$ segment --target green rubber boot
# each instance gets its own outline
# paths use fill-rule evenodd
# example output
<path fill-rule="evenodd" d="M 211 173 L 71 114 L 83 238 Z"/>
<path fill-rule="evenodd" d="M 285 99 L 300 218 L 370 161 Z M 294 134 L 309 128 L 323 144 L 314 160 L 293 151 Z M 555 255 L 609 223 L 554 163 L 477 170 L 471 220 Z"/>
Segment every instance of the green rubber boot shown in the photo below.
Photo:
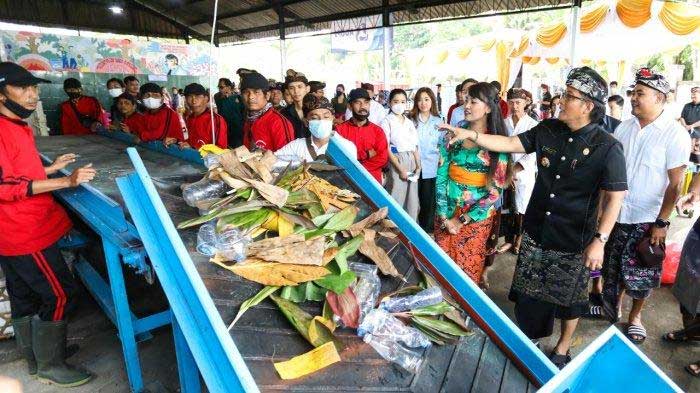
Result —
<path fill-rule="evenodd" d="M 28 371 L 29 375 L 37 375 L 37 365 L 33 350 L 32 341 L 32 316 L 27 316 L 17 319 L 13 319 L 12 322 L 14 332 L 17 345 L 20 352 L 27 362 Z"/>
<path fill-rule="evenodd" d="M 73 387 L 82 385 L 88 382 L 92 378 L 89 373 L 79 370 L 65 363 L 66 347 L 66 329 L 67 325 L 65 321 L 42 321 L 35 318 L 32 322 L 32 328 L 33 348 L 38 368 L 37 372 L 37 376 L 40 382 L 56 385 L 62 387 Z"/>

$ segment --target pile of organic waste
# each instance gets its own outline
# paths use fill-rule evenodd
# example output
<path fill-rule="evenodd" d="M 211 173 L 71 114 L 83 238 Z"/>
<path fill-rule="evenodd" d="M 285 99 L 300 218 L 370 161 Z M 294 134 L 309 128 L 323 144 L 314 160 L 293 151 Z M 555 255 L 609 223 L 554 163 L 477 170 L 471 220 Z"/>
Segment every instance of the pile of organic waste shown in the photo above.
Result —
<path fill-rule="evenodd" d="M 202 150 L 208 170 L 206 176 L 198 182 L 182 185 L 183 197 L 188 205 L 199 209 L 200 216 L 179 224 L 178 229 L 199 226 L 197 250 L 211 257 L 211 262 L 235 274 L 264 286 L 258 293 L 243 303 L 229 329 L 251 308 L 267 298 L 271 299 L 294 327 L 315 349 L 309 352 L 274 365 L 282 379 L 298 378 L 340 361 L 343 344 L 333 335 L 338 327 L 352 329 L 385 358 L 412 372 L 418 372 L 426 347 L 453 343 L 471 333 L 454 301 L 444 293 L 430 276 L 423 274 L 421 285 L 405 287 L 393 293 L 380 295 L 380 274 L 403 279 L 384 249 L 376 244 L 378 237 L 394 238 L 398 236 L 396 226 L 387 217 L 387 208 L 383 207 L 359 220 L 356 203 L 361 197 L 350 190 L 339 188 L 320 177 L 323 172 L 339 169 L 323 162 L 304 163 L 296 167 L 280 161 L 270 152 L 250 152 L 244 146 L 229 151 L 205 146 Z M 297 305 L 304 302 L 323 302 L 322 315 L 311 315 Z M 347 261 L 358 252 L 374 264 Z"/>

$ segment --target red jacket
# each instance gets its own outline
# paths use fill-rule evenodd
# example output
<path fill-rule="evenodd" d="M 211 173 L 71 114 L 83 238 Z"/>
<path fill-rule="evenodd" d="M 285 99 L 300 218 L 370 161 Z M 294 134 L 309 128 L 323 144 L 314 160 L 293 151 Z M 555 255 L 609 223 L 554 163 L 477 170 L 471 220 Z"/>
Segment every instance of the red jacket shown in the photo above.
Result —
<path fill-rule="evenodd" d="M 448 125 L 450 123 L 452 114 L 454 110 L 455 109 L 461 105 L 459 103 L 455 103 L 449 107 L 447 114 L 447 121 Z"/>
<path fill-rule="evenodd" d="M 129 128 L 128 132 L 135 135 L 139 136 L 144 132 L 145 128 L 145 122 L 143 118 L 143 114 L 138 112 L 134 112 L 129 117 L 122 120 L 123 123 Z"/>
<path fill-rule="evenodd" d="M 187 143 L 194 149 L 198 149 L 203 145 L 212 143 L 211 116 L 209 109 L 206 110 L 199 115 L 189 114 L 185 120 L 188 133 Z M 227 125 L 223 117 L 215 112 L 214 117 L 215 123 L 216 145 L 224 149 L 228 148 L 227 133 Z"/>
<path fill-rule="evenodd" d="M 27 123 L 0 115 L 0 177 L 0 256 L 14 256 L 30 254 L 43 250 L 57 241 L 69 231 L 72 224 L 65 211 L 54 199 L 50 192 L 32 196 L 31 185 L 34 180 L 46 180 L 47 176 L 36 147 L 32 129 Z"/>
<path fill-rule="evenodd" d="M 358 160 L 377 181 L 381 183 L 382 179 L 382 168 L 388 163 L 388 145 L 385 133 L 380 127 L 375 124 L 368 121 L 361 127 L 356 125 L 352 119 L 336 126 L 336 131 L 343 137 L 354 143 L 357 148 Z M 369 150 L 374 150 L 377 154 L 370 158 L 368 154 Z"/>
<path fill-rule="evenodd" d="M 146 142 L 160 140 L 164 140 L 166 137 L 171 138 L 175 138 L 180 142 L 184 141 L 184 135 L 178 114 L 170 108 L 164 105 L 154 113 L 147 111 L 143 113 L 139 121 L 144 123 L 137 127 L 140 131 L 138 135 L 142 142 Z"/>
<path fill-rule="evenodd" d="M 256 148 L 260 148 L 273 151 L 273 152 L 278 150 L 293 140 L 294 140 L 294 128 L 288 119 L 274 109 L 271 108 L 257 119 L 253 121 L 245 120 L 243 127 L 243 145 L 250 149 Z"/>
<path fill-rule="evenodd" d="M 69 99 L 60 104 L 60 121 L 61 133 L 64 135 L 84 135 L 93 133 L 89 127 L 85 127 L 74 110 Z M 90 123 L 99 122 L 106 126 L 105 113 L 100 103 L 96 98 L 89 96 L 81 96 L 75 104 L 75 109 L 77 109 L 78 113 L 90 119 Z"/>

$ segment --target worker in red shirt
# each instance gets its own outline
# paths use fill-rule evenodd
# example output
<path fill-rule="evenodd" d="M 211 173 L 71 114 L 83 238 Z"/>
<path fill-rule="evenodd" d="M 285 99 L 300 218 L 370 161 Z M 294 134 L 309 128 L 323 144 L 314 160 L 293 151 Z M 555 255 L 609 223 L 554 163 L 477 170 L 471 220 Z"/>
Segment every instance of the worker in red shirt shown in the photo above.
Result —
<path fill-rule="evenodd" d="M 72 224 L 66 212 L 52 197 L 51 191 L 77 186 L 93 179 L 96 172 L 90 165 L 77 169 L 68 177 L 46 178 L 75 161 L 75 154 L 64 154 L 47 167 L 43 166 L 36 147 L 32 129 L 24 120 L 34 112 L 39 98 L 37 84 L 51 82 L 35 77 L 19 65 L 3 61 L 0 65 L 0 165 L 0 263 L 6 279 L 16 340 L 20 351 L 27 362 L 29 375 L 35 375 L 42 381 L 65 387 L 82 385 L 92 378 L 89 373 L 76 369 L 66 364 L 66 312 L 70 311 L 76 286 L 74 279 L 61 254 L 56 242 L 71 230 Z"/>
<path fill-rule="evenodd" d="M 240 86 L 243 102 L 247 110 L 247 115 L 243 127 L 243 145 L 250 149 L 257 148 L 276 151 L 294 139 L 294 129 L 291 123 L 282 115 L 272 108 L 272 104 L 268 102 L 270 97 L 268 80 L 262 75 L 256 72 L 242 74 Z"/>
<path fill-rule="evenodd" d="M 349 107 L 352 112 L 352 118 L 336 126 L 336 131 L 344 138 L 349 140 L 354 143 L 357 149 L 357 159 L 372 176 L 381 184 L 382 182 L 382 168 L 388 163 L 388 145 L 385 133 L 381 127 L 368 121 L 370 106 L 370 98 L 369 93 L 364 89 L 358 88 L 352 90 L 349 94 L 348 99 Z"/>
<path fill-rule="evenodd" d="M 141 99 L 146 110 L 143 114 L 143 126 L 137 137 L 141 142 L 161 141 L 167 146 L 184 141 L 184 135 L 178 114 L 172 109 L 163 103 L 162 90 L 160 86 L 154 83 L 146 83 L 140 87 L 140 91 Z"/>
<path fill-rule="evenodd" d="M 116 105 L 121 121 L 113 127 L 110 127 L 110 130 L 116 130 L 132 134 L 137 137 L 144 132 L 145 123 L 143 115 L 137 111 L 138 102 L 135 97 L 125 92 L 116 98 Z"/>
<path fill-rule="evenodd" d="M 186 86 L 184 90 L 185 99 L 190 111 L 185 120 L 188 134 L 187 141 L 179 143 L 181 147 L 190 147 L 197 149 L 206 144 L 215 144 L 224 149 L 228 148 L 227 131 L 227 125 L 223 117 L 217 113 L 213 113 L 214 127 L 212 131 L 212 115 L 209 108 L 209 95 L 204 87 L 201 84 L 193 83 Z M 211 140 L 213 132 L 215 140 Z"/>
<path fill-rule="evenodd" d="M 63 88 L 69 99 L 61 103 L 59 108 L 60 114 L 60 126 L 62 135 L 84 135 L 93 133 L 99 128 L 105 128 L 107 124 L 105 113 L 99 101 L 94 97 L 82 95 L 82 86 L 80 80 L 73 78 L 69 78 L 64 81 Z"/>

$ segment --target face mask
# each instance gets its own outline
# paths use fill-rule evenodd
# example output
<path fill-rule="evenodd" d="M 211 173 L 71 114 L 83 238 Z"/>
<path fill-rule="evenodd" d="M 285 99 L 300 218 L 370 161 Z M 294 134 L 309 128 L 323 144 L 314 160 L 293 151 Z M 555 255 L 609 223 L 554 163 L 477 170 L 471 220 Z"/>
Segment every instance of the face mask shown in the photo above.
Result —
<path fill-rule="evenodd" d="M 124 91 L 123 89 L 119 88 L 113 88 L 108 90 L 109 94 L 112 98 L 115 98 L 122 94 Z"/>
<path fill-rule="evenodd" d="M 79 98 L 81 95 L 81 93 L 73 92 L 66 92 L 67 96 L 72 100 Z"/>
<path fill-rule="evenodd" d="M 398 115 L 402 115 L 405 111 L 406 109 L 406 105 L 402 103 L 398 103 L 400 104 L 395 104 L 391 106 L 391 111 Z"/>
<path fill-rule="evenodd" d="M 5 102 L 3 103 L 5 107 L 20 118 L 25 119 L 29 117 L 34 111 L 34 110 L 27 109 L 22 106 L 14 101 L 7 98 Z"/>
<path fill-rule="evenodd" d="M 143 99 L 143 103 L 146 108 L 151 109 L 157 109 L 161 107 L 162 103 L 162 99 L 154 98 L 145 98 L 147 99 Z"/>
<path fill-rule="evenodd" d="M 309 120 L 309 129 L 311 134 L 315 137 L 319 139 L 325 139 L 331 135 L 332 131 L 333 122 L 330 120 Z"/>

